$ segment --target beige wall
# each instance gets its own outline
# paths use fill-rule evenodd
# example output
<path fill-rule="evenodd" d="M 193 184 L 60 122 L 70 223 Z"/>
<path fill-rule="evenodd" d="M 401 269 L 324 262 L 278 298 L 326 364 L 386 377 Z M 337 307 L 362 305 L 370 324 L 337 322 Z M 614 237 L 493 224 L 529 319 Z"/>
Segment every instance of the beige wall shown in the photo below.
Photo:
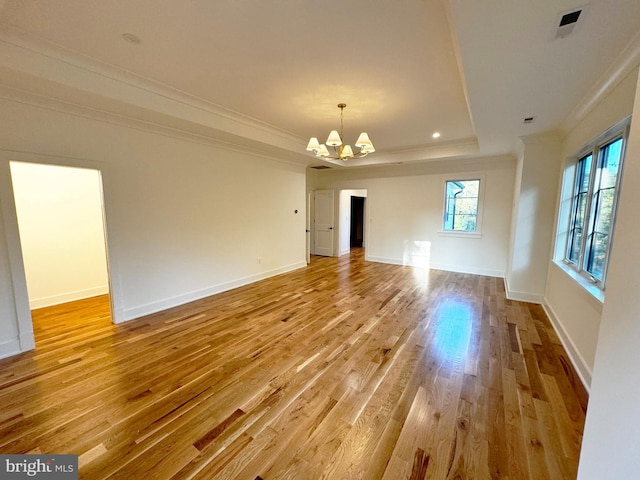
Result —
<path fill-rule="evenodd" d="M 318 188 L 333 188 L 336 192 L 343 189 L 367 189 L 366 259 L 395 264 L 424 266 L 428 265 L 432 268 L 503 277 L 505 272 L 515 168 L 515 160 L 510 157 L 426 163 L 419 166 L 383 167 L 364 169 L 321 171 L 318 175 Z M 463 178 L 481 178 L 483 192 L 481 198 L 482 210 L 481 235 L 471 236 L 442 234 L 444 195 L 444 181 Z"/>
<path fill-rule="evenodd" d="M 590 383 L 594 363 L 602 310 L 602 303 L 597 300 L 582 286 L 566 273 L 559 261 L 551 261 L 548 273 L 545 296 L 545 306 L 563 342 L 585 382 Z M 568 156 L 575 154 L 578 150 L 631 113 L 636 89 L 637 69 L 629 75 L 568 134 L 563 143 L 562 155 L 559 161 L 562 170 Z M 557 231 L 554 240 L 556 248 L 556 258 L 561 257 L 565 241 Z M 617 242 L 613 241 L 613 252 L 617 247 Z M 561 201 L 559 184 L 557 198 Z M 627 162 L 633 161 L 627 154 Z M 625 165 L 625 179 L 627 174 Z"/>
<path fill-rule="evenodd" d="M 511 238 L 507 271 L 505 282 L 508 298 L 517 300 L 542 303 L 547 277 L 548 262 L 550 258 L 552 233 L 555 225 L 555 195 L 559 170 L 558 158 L 560 154 L 560 137 L 556 134 L 549 133 L 521 137 L 519 149 L 511 227 Z"/>
<path fill-rule="evenodd" d="M 8 100 L 0 100 L 0 144 L 4 150 L 0 154 L 0 183 L 10 186 L 8 163 L 13 160 L 65 164 L 95 168 L 101 171 L 103 179 L 109 255 L 116 319 L 121 321 L 137 317 L 305 265 L 305 172 L 302 166 L 281 162 L 276 158 L 249 154 L 181 137 L 155 133 L 55 111 Z M 0 344 L 16 345 L 16 317 L 4 314 L 0 319 Z M 2 277 L 0 296 L 25 298 L 22 291 L 12 292 L 17 280 Z M 0 252 L 0 262 L 17 261 L 21 251 L 10 248 Z M 4 188 L 1 197 L 4 212 L 13 212 L 13 198 Z M 5 217 L 5 228 L 15 229 L 15 225 Z M 16 232 L 8 231 L 4 235 L 10 238 Z"/>
<path fill-rule="evenodd" d="M 608 271 L 606 297 L 601 319 L 598 342 L 596 350 L 593 376 L 578 475 L 579 480 L 624 479 L 638 478 L 640 470 L 640 456 L 638 452 L 638 433 L 640 429 L 640 409 L 638 405 L 638 393 L 640 389 L 640 297 L 639 293 L 640 277 L 640 250 L 637 245 L 640 234 L 640 224 L 637 211 L 640 204 L 640 116 L 635 116 L 632 121 L 626 156 L 616 223 L 615 240 Z M 640 85 L 637 86 L 634 112 L 640 112 Z"/>

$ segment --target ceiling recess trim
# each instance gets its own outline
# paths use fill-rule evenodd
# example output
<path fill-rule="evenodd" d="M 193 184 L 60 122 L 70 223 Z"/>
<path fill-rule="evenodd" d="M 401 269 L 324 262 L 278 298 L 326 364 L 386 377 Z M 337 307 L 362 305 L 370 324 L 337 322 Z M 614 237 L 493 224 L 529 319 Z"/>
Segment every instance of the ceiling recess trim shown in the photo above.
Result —
<path fill-rule="evenodd" d="M 115 103 L 126 103 L 163 115 L 168 115 L 275 145 L 288 150 L 297 151 L 306 144 L 303 139 L 277 127 L 204 100 L 181 91 L 96 60 L 56 46 L 44 41 L 34 39 L 13 28 L 2 27 L 4 31 L 0 31 L 0 58 L 4 67 L 31 76 L 111 100 Z"/>
<path fill-rule="evenodd" d="M 640 65 L 640 32 L 638 32 L 616 58 L 611 65 L 594 85 L 588 93 L 576 106 L 565 119 L 562 124 L 562 130 L 567 133 L 577 126 L 591 111 L 600 102 L 632 71 Z"/>

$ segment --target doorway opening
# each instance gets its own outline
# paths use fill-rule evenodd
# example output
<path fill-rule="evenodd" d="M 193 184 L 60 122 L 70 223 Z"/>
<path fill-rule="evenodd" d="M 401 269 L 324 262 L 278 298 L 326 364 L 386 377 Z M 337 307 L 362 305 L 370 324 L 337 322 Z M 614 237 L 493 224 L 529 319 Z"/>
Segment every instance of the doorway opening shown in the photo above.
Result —
<path fill-rule="evenodd" d="M 367 233 L 366 224 L 367 189 L 350 189 L 348 190 L 341 190 L 340 195 L 339 215 L 340 221 L 339 229 L 340 247 L 340 255 L 348 254 L 353 249 L 360 249 L 361 254 L 366 246 Z"/>
<path fill-rule="evenodd" d="M 350 248 L 362 248 L 364 245 L 364 217 L 365 197 L 351 196 L 351 214 L 350 237 Z"/>
<path fill-rule="evenodd" d="M 111 324 L 113 317 L 111 308 L 101 173 L 95 169 L 11 161 L 10 166 L 21 247 L 30 309 L 32 313 L 33 329 L 37 347 L 43 339 L 61 335 L 66 331 L 87 328 L 102 324 Z"/>

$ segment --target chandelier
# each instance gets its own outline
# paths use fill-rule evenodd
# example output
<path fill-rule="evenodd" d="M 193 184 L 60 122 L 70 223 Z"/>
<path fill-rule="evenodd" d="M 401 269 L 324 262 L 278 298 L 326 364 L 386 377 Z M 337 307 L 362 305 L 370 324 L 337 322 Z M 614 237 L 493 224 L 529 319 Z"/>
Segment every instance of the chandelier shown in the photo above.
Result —
<path fill-rule="evenodd" d="M 306 150 L 311 151 L 317 156 L 323 158 L 337 160 L 342 160 L 346 161 L 350 158 L 361 158 L 376 151 L 366 132 L 361 132 L 354 146 L 361 148 L 359 152 L 354 154 L 350 145 L 343 145 L 343 111 L 346 106 L 345 102 L 337 105 L 340 110 L 340 134 L 337 130 L 332 130 L 329 135 L 325 144 L 320 144 L 317 137 L 311 137 Z M 331 147 L 331 152 L 327 147 Z"/>

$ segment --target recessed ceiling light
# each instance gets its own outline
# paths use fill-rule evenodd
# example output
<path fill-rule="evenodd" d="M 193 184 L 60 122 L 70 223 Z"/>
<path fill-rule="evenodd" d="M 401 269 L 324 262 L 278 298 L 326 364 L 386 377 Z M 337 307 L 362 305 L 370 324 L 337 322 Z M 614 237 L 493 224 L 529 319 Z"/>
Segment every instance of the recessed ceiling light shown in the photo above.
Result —
<path fill-rule="evenodd" d="M 432 138 L 436 139 L 440 137 L 441 136 L 440 132 L 435 132 L 432 134 Z"/>
<path fill-rule="evenodd" d="M 130 33 L 125 33 L 120 36 L 127 42 L 135 45 L 139 45 L 141 43 L 141 39 L 137 35 Z"/>

